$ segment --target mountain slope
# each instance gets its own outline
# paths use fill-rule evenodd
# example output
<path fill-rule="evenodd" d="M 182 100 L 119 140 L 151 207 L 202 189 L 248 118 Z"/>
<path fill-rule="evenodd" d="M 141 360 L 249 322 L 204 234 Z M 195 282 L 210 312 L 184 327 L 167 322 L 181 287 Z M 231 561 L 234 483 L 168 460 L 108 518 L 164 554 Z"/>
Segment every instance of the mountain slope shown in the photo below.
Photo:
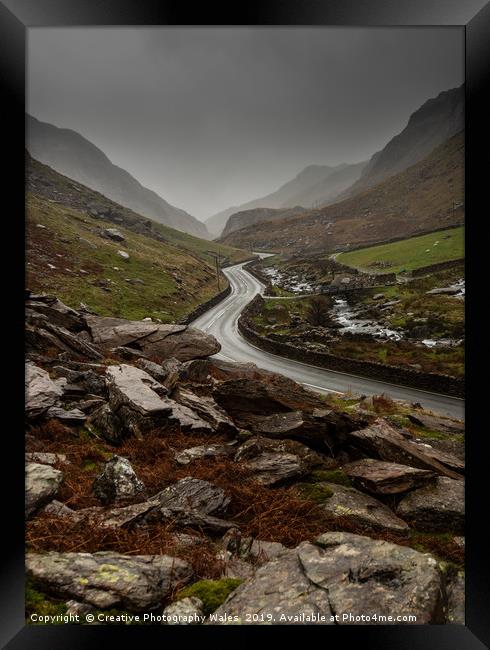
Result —
<path fill-rule="evenodd" d="M 80 301 L 100 314 L 137 319 L 149 316 L 168 323 L 189 313 L 195 307 L 218 293 L 214 254 L 219 254 L 222 261 L 237 262 L 248 258 L 249 254 L 177 231 L 141 216 L 117 204 L 98 193 L 60 174 L 27 156 L 26 175 L 26 229 L 27 287 L 35 292 L 56 293 L 65 303 L 77 309 Z M 117 230 L 123 238 L 113 239 L 107 229 Z M 224 288 L 224 277 L 220 278 L 220 289 Z"/>
<path fill-rule="evenodd" d="M 462 131 L 435 149 L 430 155 L 404 171 L 353 197 L 318 210 L 306 212 L 302 216 L 267 222 L 242 229 L 220 239 L 223 243 L 248 249 L 307 252 L 332 252 L 391 240 L 464 223 L 464 132 Z"/>
<path fill-rule="evenodd" d="M 258 199 L 247 202 L 239 206 L 231 207 L 214 215 L 206 220 L 207 227 L 212 234 L 219 235 L 223 232 L 229 217 L 236 213 L 261 208 L 285 208 L 302 205 L 306 208 L 310 207 L 313 202 L 327 200 L 351 184 L 360 174 L 364 163 L 353 165 L 342 164 L 334 167 L 323 165 L 311 165 L 302 170 L 297 176 L 281 186 L 278 190 Z M 332 185 L 328 182 L 332 179 Z M 313 192 L 310 196 L 310 188 Z"/>
<path fill-rule="evenodd" d="M 75 131 L 60 128 L 40 121 L 30 115 L 26 115 L 26 146 L 33 158 L 45 163 L 57 171 L 97 191 L 120 204 L 161 223 L 202 238 L 210 238 L 205 225 L 186 212 L 168 203 L 157 194 L 142 185 L 125 170 L 113 164 L 102 151 Z"/>
<path fill-rule="evenodd" d="M 305 208 L 299 206 L 291 208 L 258 208 L 237 212 L 229 217 L 222 234 L 222 237 L 226 237 L 229 234 L 242 228 L 266 221 L 278 220 L 300 215 L 305 212 Z"/>
<path fill-rule="evenodd" d="M 400 133 L 390 140 L 382 150 L 374 154 L 364 169 L 359 179 L 342 194 L 342 198 L 346 198 L 375 185 L 385 179 L 404 170 L 423 159 L 438 146 L 460 131 L 464 128 L 464 86 L 439 93 L 437 97 L 429 99 L 416 111 L 411 115 L 406 126 Z"/>

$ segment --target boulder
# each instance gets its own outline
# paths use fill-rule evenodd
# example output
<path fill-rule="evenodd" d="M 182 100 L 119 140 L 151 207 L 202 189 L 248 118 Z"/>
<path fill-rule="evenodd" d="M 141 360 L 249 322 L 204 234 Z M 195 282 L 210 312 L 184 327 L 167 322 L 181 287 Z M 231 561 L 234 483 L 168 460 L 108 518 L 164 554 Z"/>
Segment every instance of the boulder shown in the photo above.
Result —
<path fill-rule="evenodd" d="M 170 604 L 163 611 L 163 615 L 164 619 L 163 624 L 170 625 L 192 625 L 201 624 L 205 618 L 202 601 L 198 598 L 194 597 L 188 597 Z"/>
<path fill-rule="evenodd" d="M 63 395 L 63 391 L 61 387 L 52 380 L 46 371 L 31 362 L 25 363 L 25 388 L 26 392 L 25 401 L 25 410 L 28 417 L 36 417 L 40 415 L 56 404 Z"/>
<path fill-rule="evenodd" d="M 83 317 L 76 311 L 69 307 L 53 296 L 30 296 L 25 305 L 26 309 L 37 314 L 40 314 L 46 317 L 47 321 L 59 327 L 75 332 L 82 331 L 85 327 L 85 323 Z"/>
<path fill-rule="evenodd" d="M 115 455 L 110 460 L 106 462 L 102 471 L 97 477 L 93 484 L 93 492 L 102 503 L 107 504 L 120 500 L 137 496 L 145 492 L 145 487 L 143 483 L 136 475 L 128 459 Z"/>
<path fill-rule="evenodd" d="M 176 588 L 185 584 L 192 578 L 192 570 L 185 561 L 165 555 L 141 555 L 127 556 L 113 552 L 81 553 L 61 553 L 52 551 L 44 554 L 28 553 L 26 557 L 26 574 L 45 591 L 59 597 L 71 598 L 103 609 L 116 607 L 138 612 L 156 607 Z"/>
<path fill-rule="evenodd" d="M 232 446 L 228 445 L 201 445 L 203 446 L 192 447 L 175 453 L 175 460 L 182 465 L 187 465 L 196 460 L 199 460 L 203 458 L 210 458 L 231 455 L 234 451 Z"/>
<path fill-rule="evenodd" d="M 65 424 L 74 426 L 78 426 L 83 425 L 87 417 L 84 412 L 77 408 L 74 408 L 70 410 L 66 410 L 60 407 L 50 407 L 46 413 L 46 417 L 59 420 Z"/>
<path fill-rule="evenodd" d="M 246 538 L 241 541 L 240 548 L 240 556 L 247 558 L 251 558 L 260 564 L 264 564 L 270 560 L 277 557 L 287 550 L 285 546 L 278 542 L 271 542 L 250 538 Z"/>
<path fill-rule="evenodd" d="M 253 475 L 254 480 L 261 484 L 271 486 L 283 483 L 303 476 L 314 467 L 322 464 L 322 458 L 316 453 L 300 443 L 292 440 L 277 441 L 260 438 L 253 438 L 243 443 L 235 455 L 235 461 L 240 463 L 248 469 Z"/>
<path fill-rule="evenodd" d="M 465 424 L 461 421 L 417 412 L 413 412 L 407 416 L 416 425 L 435 431 L 446 434 L 464 434 L 465 430 Z"/>
<path fill-rule="evenodd" d="M 161 365 L 147 359 L 143 358 L 138 358 L 135 365 L 139 368 L 143 370 L 153 377 L 156 381 L 163 385 L 168 374 L 162 367 Z"/>
<path fill-rule="evenodd" d="M 408 465 L 422 469 L 426 469 L 451 478 L 461 478 L 458 474 L 444 465 L 433 455 L 426 453 L 425 449 L 404 438 L 404 436 L 382 419 L 378 419 L 375 423 L 363 429 L 347 432 L 346 437 L 348 442 L 371 456 L 380 460 Z"/>
<path fill-rule="evenodd" d="M 293 454 L 272 452 L 264 452 L 255 458 L 245 463 L 246 468 L 253 474 L 253 479 L 260 484 L 268 486 L 272 486 L 285 483 L 303 476 L 306 470 L 299 457 Z"/>
<path fill-rule="evenodd" d="M 181 325 L 161 324 L 151 322 L 133 321 L 117 318 L 86 315 L 85 319 L 94 343 L 107 350 L 120 346 L 127 346 L 137 349 L 150 356 L 166 359 L 173 357 L 181 361 L 205 357 L 219 352 L 221 346 L 214 337 L 194 328 Z"/>
<path fill-rule="evenodd" d="M 166 397 L 167 390 L 146 372 L 135 367 L 125 364 L 117 366 L 110 366 L 107 370 L 110 409 L 118 422 L 123 434 L 141 437 L 145 431 L 156 426 L 169 427 L 177 426 L 182 430 L 190 431 L 213 432 L 212 426 L 200 418 L 189 408 Z"/>
<path fill-rule="evenodd" d="M 25 513 L 27 518 L 37 510 L 55 497 L 63 479 L 63 473 L 48 465 L 32 462 L 26 464 L 25 471 Z"/>
<path fill-rule="evenodd" d="M 89 359 L 95 361 L 101 361 L 105 356 L 93 345 L 80 335 L 85 333 L 72 333 L 68 329 L 56 326 L 53 323 L 45 322 L 42 327 L 26 328 L 26 341 L 28 349 L 42 352 L 53 348 L 54 347 L 58 349 L 68 358 L 83 360 Z"/>
<path fill-rule="evenodd" d="M 372 459 L 364 459 L 343 465 L 343 469 L 352 481 L 355 487 L 373 494 L 399 494 L 425 485 L 434 480 L 436 474 L 429 470 L 424 470 L 395 463 L 391 463 Z"/>
<path fill-rule="evenodd" d="M 32 462 L 46 465 L 65 464 L 69 463 L 65 454 L 43 452 L 26 452 L 25 455 L 25 462 L 27 463 Z"/>
<path fill-rule="evenodd" d="M 435 482 L 412 492 L 401 500 L 397 508 L 397 514 L 419 530 L 430 532 L 450 531 L 456 534 L 464 534 L 465 504 L 465 489 L 464 482 L 439 476 Z"/>
<path fill-rule="evenodd" d="M 427 554 L 423 554 L 410 548 L 347 533 L 327 533 L 320 536 L 314 545 L 305 541 L 295 549 L 287 550 L 257 570 L 254 576 L 238 587 L 216 611 L 210 623 L 244 623 L 247 615 L 252 617 L 251 623 L 294 624 L 316 623 L 325 624 L 384 624 L 397 621 L 380 621 L 379 616 L 412 615 L 416 617 L 415 624 L 438 623 L 440 614 L 441 579 L 436 560 Z M 377 615 L 375 620 L 365 618 Z M 237 620 L 226 618 L 236 616 Z"/>
<path fill-rule="evenodd" d="M 325 404 L 318 395 L 305 389 L 299 384 L 288 378 L 274 373 L 270 373 L 259 380 L 242 378 L 238 379 L 231 379 L 218 384 L 214 390 L 214 396 L 216 400 L 226 411 L 232 415 L 244 413 L 260 415 L 298 410 L 312 410 L 316 408 L 324 408 Z"/>
<path fill-rule="evenodd" d="M 51 515 L 62 517 L 76 518 L 76 511 L 75 511 L 64 504 L 56 500 L 53 500 L 46 505 L 43 509 L 43 511 Z"/>
<path fill-rule="evenodd" d="M 415 445 L 417 449 L 425 455 L 439 463 L 445 467 L 459 474 L 465 474 L 465 464 L 464 459 L 459 458 L 452 453 L 436 448 L 432 447 L 432 439 L 431 444 L 410 440 L 411 444 Z"/>
<path fill-rule="evenodd" d="M 409 529 L 407 524 L 393 513 L 391 509 L 379 501 L 355 489 L 332 483 L 322 483 L 334 493 L 320 505 L 321 507 L 332 519 L 349 522 L 361 529 L 387 532 L 408 537 Z"/>
<path fill-rule="evenodd" d="M 188 361 L 183 364 L 180 373 L 180 380 L 183 382 L 188 382 L 198 384 L 207 384 L 211 382 L 212 378 L 210 372 L 210 361 L 207 359 L 197 359 Z"/>
<path fill-rule="evenodd" d="M 332 448 L 336 442 L 336 432 L 340 435 L 342 428 L 341 418 L 337 418 L 333 412 L 325 409 L 314 409 L 311 414 L 300 411 L 294 411 L 263 416 L 251 416 L 247 414 L 240 416 L 239 422 L 259 435 L 275 439 L 291 439 L 300 441 L 323 449 Z"/>
<path fill-rule="evenodd" d="M 447 597 L 448 601 L 447 606 L 447 623 L 461 625 L 465 625 L 465 577 L 464 572 L 460 571 L 455 577 L 450 580 L 447 586 Z"/>
<path fill-rule="evenodd" d="M 211 515 L 221 513 L 225 511 L 230 502 L 230 498 L 225 494 L 224 490 L 206 481 L 189 477 L 180 480 L 153 496 L 150 501 L 155 502 L 161 507 L 170 510 L 196 510 L 204 514 Z"/>
<path fill-rule="evenodd" d="M 103 233 L 106 237 L 111 239 L 114 241 L 120 242 L 125 241 L 125 237 L 124 236 L 119 230 L 112 228 L 104 228 Z"/>
<path fill-rule="evenodd" d="M 66 378 L 68 387 L 70 385 L 74 385 L 78 386 L 83 394 L 90 394 L 94 396 L 105 397 L 107 396 L 107 388 L 104 376 L 100 374 L 93 369 L 77 370 L 56 364 L 53 369 L 57 376 Z M 105 370 L 105 366 L 101 367 Z"/>
<path fill-rule="evenodd" d="M 172 399 L 185 407 L 189 408 L 203 420 L 208 422 L 217 433 L 231 436 L 235 436 L 239 431 L 231 419 L 227 414 L 216 402 L 212 397 L 203 395 L 199 396 L 187 389 L 179 387 L 172 392 Z"/>
<path fill-rule="evenodd" d="M 165 360 L 161 365 L 162 370 L 165 373 L 165 377 L 162 383 L 170 392 L 175 386 L 180 379 L 180 375 L 183 365 L 178 359 L 172 357 Z"/>

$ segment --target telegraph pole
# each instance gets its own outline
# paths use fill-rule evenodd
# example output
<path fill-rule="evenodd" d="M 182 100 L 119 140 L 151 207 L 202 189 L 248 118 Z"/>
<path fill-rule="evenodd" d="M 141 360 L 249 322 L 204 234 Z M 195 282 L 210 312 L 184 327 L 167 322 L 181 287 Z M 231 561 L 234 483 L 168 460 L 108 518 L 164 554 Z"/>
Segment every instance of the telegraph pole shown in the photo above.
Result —
<path fill-rule="evenodd" d="M 209 255 L 210 255 L 215 258 L 215 262 L 216 276 L 217 280 L 218 292 L 220 289 L 220 252 L 216 253 L 212 251 L 207 251 Z"/>

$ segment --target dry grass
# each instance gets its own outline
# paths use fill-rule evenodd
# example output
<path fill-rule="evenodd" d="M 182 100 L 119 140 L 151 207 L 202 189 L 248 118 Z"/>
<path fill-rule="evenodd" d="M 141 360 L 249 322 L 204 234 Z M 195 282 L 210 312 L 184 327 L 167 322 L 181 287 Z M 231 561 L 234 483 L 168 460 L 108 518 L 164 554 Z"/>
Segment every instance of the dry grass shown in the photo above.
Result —
<path fill-rule="evenodd" d="M 53 420 L 30 430 L 38 440 L 33 450 L 65 454 L 70 463 L 57 465 L 64 472 L 64 481 L 57 498 L 75 510 L 101 504 L 92 493 L 92 484 L 104 463 L 113 451 L 129 459 L 138 475 L 144 482 L 149 496 L 184 477 L 191 476 L 208 481 L 224 489 L 232 499 L 225 516 L 239 527 L 243 535 L 267 541 L 278 541 L 291 548 L 306 540 L 314 540 L 319 534 L 329 531 L 342 531 L 365 535 L 413 547 L 459 565 L 463 563 L 464 551 L 454 543 L 450 535 L 413 534 L 407 539 L 385 533 L 366 530 L 342 518 L 329 518 L 320 505 L 305 497 L 298 486 L 271 488 L 258 484 L 244 466 L 225 456 L 201 459 L 185 466 L 178 465 L 174 457 L 174 451 L 198 445 L 225 442 L 224 436 L 193 436 L 175 432 L 170 438 L 154 430 L 142 440 L 129 439 L 116 448 L 93 438 L 76 436 L 68 429 Z M 68 519 L 42 513 L 27 523 L 26 540 L 28 549 L 39 552 L 48 550 L 93 552 L 103 550 L 114 551 L 126 554 L 172 554 L 188 561 L 199 578 L 215 578 L 221 575 L 222 567 L 216 558 L 217 544 L 200 532 L 185 530 L 178 531 L 201 536 L 200 544 L 193 546 L 182 545 L 175 541 L 176 530 L 170 522 L 120 529 L 111 529 L 87 525 L 84 521 L 73 522 Z M 120 505 L 140 501 L 145 497 L 139 496 Z"/>
<path fill-rule="evenodd" d="M 27 523 L 26 534 L 27 550 L 35 552 L 57 551 L 62 552 L 88 552 L 109 551 L 132 555 L 142 555 L 151 554 L 178 557 L 188 562 L 192 567 L 197 579 L 207 578 L 212 579 L 219 578 L 223 572 L 223 561 L 216 558 L 218 548 L 213 541 L 194 531 L 187 531 L 200 537 L 199 543 L 188 546 L 177 539 L 171 525 L 164 523 L 129 529 L 106 528 L 94 526 L 87 526 L 85 521 L 72 522 L 68 519 L 42 513 Z"/>
<path fill-rule="evenodd" d="M 383 393 L 379 395 L 373 395 L 372 399 L 373 407 L 374 411 L 379 414 L 392 414 L 397 411 L 397 407 L 394 401 L 388 396 Z"/>

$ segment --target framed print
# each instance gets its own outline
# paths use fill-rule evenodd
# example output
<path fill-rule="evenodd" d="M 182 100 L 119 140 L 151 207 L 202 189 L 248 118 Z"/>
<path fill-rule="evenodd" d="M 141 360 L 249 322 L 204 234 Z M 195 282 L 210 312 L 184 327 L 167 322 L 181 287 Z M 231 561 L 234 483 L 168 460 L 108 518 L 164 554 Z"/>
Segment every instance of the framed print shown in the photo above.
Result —
<path fill-rule="evenodd" d="M 4 263 L 6 345 L 14 361 L 4 366 L 8 393 L 3 412 L 23 419 L 24 437 L 5 427 L 7 484 L 1 625 L 5 648 L 84 647 L 123 634 L 125 639 L 151 635 L 159 643 L 246 639 L 315 632 L 331 642 L 365 643 L 377 648 L 483 648 L 489 642 L 486 522 L 485 389 L 485 293 L 473 288 L 484 276 L 484 219 L 488 164 L 488 107 L 484 100 L 489 62 L 489 7 L 483 2 L 255 3 L 221 13 L 209 6 L 194 12 L 170 3 L 4 1 L 0 4 L 5 147 L 5 242 L 20 249 Z"/>

